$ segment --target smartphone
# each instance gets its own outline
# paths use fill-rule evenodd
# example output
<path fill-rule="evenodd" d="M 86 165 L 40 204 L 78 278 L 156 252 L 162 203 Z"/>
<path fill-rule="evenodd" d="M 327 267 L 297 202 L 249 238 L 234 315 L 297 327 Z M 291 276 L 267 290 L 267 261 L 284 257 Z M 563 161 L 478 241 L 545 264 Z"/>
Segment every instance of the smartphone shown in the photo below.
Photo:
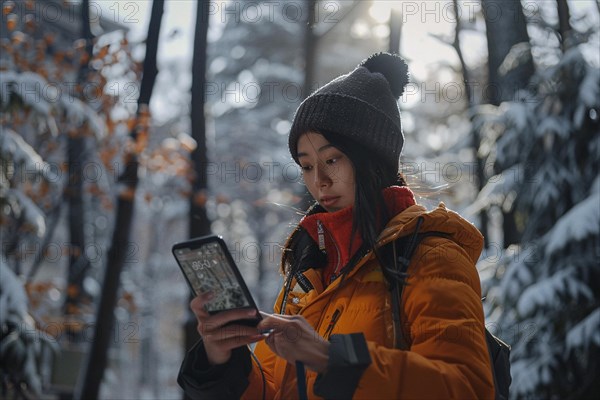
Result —
<path fill-rule="evenodd" d="M 256 326 L 262 318 L 254 301 L 224 241 L 220 236 L 210 235 L 174 244 L 172 248 L 172 252 L 190 287 L 195 296 L 211 291 L 215 295 L 205 306 L 210 315 L 223 311 L 244 308 L 256 310 L 258 317 L 236 321 L 231 323 Z"/>

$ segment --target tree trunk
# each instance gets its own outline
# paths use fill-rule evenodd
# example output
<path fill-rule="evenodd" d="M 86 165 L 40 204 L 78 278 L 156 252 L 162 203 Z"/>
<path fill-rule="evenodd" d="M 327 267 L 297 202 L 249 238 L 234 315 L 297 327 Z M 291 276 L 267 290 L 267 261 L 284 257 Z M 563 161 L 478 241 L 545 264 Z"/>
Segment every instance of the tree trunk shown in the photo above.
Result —
<path fill-rule="evenodd" d="M 481 0 L 486 24 L 486 32 L 489 58 L 488 63 L 489 80 L 486 92 L 488 102 L 498 106 L 501 102 L 515 100 L 515 95 L 519 89 L 525 89 L 534 72 L 534 65 L 529 44 L 529 39 L 525 17 L 519 0 Z M 505 247 L 520 241 L 521 233 L 516 226 L 514 209 L 503 213 L 503 234 Z M 517 44 L 526 44 L 517 54 L 513 52 Z M 512 48 L 513 54 L 509 55 Z"/>
<path fill-rule="evenodd" d="M 500 68 L 513 46 L 523 43 L 529 45 L 529 38 L 524 14 L 519 0 L 482 0 L 483 11 L 486 23 L 486 31 L 489 59 L 488 63 L 489 85 L 487 92 L 488 100 L 491 104 L 498 105 L 502 102 L 514 100 L 514 96 L 517 91 L 526 87 L 534 71 L 534 67 L 530 49 L 524 50 L 520 56 L 516 58 L 517 62 L 513 67 L 504 72 Z"/>
<path fill-rule="evenodd" d="M 460 17 L 461 13 L 459 7 L 458 0 L 453 0 L 453 8 L 456 21 L 454 41 L 452 45 L 458 56 L 461 65 L 468 109 L 470 110 L 475 106 L 473 98 L 473 90 L 470 76 L 470 72 L 466 63 L 461 49 L 460 34 L 462 27 Z M 471 143 L 473 150 L 476 163 L 476 175 L 478 192 L 480 192 L 485 183 L 485 171 L 484 160 L 478 155 L 481 140 L 478 131 L 472 128 L 471 135 Z M 479 228 L 484 238 L 486 249 L 489 245 L 488 226 L 488 217 L 487 210 L 483 210 L 479 214 L 480 225 Z M 469 115 L 473 115 L 470 111 Z"/>
<path fill-rule="evenodd" d="M 559 28 L 561 47 L 563 54 L 571 45 L 571 40 L 572 28 L 570 24 L 570 13 L 569 6 L 566 0 L 557 0 L 557 5 L 559 24 Z"/>
<path fill-rule="evenodd" d="M 100 302 L 98 308 L 93 341 L 85 367 L 83 384 L 76 397 L 80 399 L 97 399 L 102 379 L 107 363 L 107 355 L 114 324 L 114 310 L 117 300 L 121 272 L 126 259 L 132 222 L 136 189 L 138 181 L 138 162 L 136 150 L 132 150 L 126 157 L 125 169 L 119 178 L 118 183 L 123 187 L 118 197 L 115 224 L 110 249 L 107 256 L 107 261 Z M 148 129 L 149 119 L 148 108 L 158 70 L 156 65 L 158 42 L 164 6 L 164 0 L 153 0 L 146 44 L 146 53 L 143 65 L 143 72 L 135 126 L 129 134 L 135 143 L 142 129 Z"/>
<path fill-rule="evenodd" d="M 315 73 L 314 75 L 316 60 L 315 61 L 316 43 L 317 40 L 314 33 L 315 14 L 316 0 L 306 0 L 307 14 L 307 19 L 304 32 L 304 48 L 305 68 L 305 72 L 302 97 L 305 98 L 309 96 L 316 88 L 317 82 L 314 82 L 315 78 Z"/>
<path fill-rule="evenodd" d="M 65 194 L 69 207 L 68 217 L 69 225 L 69 266 L 67 272 L 67 287 L 64 307 L 66 315 L 78 314 L 79 306 L 85 297 L 83 283 L 86 273 L 90 266 L 90 262 L 85 253 L 85 238 L 84 229 L 85 223 L 83 197 L 83 177 L 82 173 L 85 161 L 85 138 L 80 133 L 80 128 L 73 132 L 69 132 L 67 149 L 68 169 L 68 182 Z M 89 62 L 92 56 L 93 48 L 93 37 L 90 27 L 89 0 L 83 0 L 81 4 L 81 36 L 85 43 L 85 52 L 82 56 L 80 67 L 78 73 L 78 94 L 80 98 L 84 98 L 84 90 L 89 70 Z"/>
<path fill-rule="evenodd" d="M 321 85 L 325 82 L 316 82 L 315 79 L 316 57 L 316 51 L 318 40 L 323 36 L 317 37 L 314 30 L 314 26 L 316 15 L 317 0 L 307 0 L 303 3 L 307 9 L 307 18 L 304 33 L 304 77 L 302 97 L 304 99 L 307 97 Z M 309 208 L 313 201 L 312 197 L 306 192 L 298 206 L 299 208 L 305 210 Z"/>
<path fill-rule="evenodd" d="M 391 9 L 389 26 L 390 24 L 389 46 L 388 51 L 392 54 L 400 54 L 401 37 L 402 25 L 402 13 L 393 6 Z"/>
<path fill-rule="evenodd" d="M 26 282 L 31 283 L 39 270 L 40 266 L 49 247 L 55 231 L 59 223 L 62 210 L 62 203 L 57 203 L 50 211 L 47 217 L 48 220 L 46 233 L 39 247 L 36 251 L 32 265 L 27 275 Z"/>
<path fill-rule="evenodd" d="M 210 15 L 207 2 L 201 0 L 197 5 L 197 12 L 194 36 L 194 45 L 192 65 L 191 110 L 191 122 L 192 136 L 195 140 L 197 145 L 191 155 L 192 162 L 195 172 L 190 199 L 189 234 L 190 238 L 206 235 L 211 232 L 210 222 L 206 212 L 206 206 L 208 182 L 207 175 L 207 165 L 208 161 L 206 145 L 206 131 L 204 110 L 205 104 L 205 81 L 207 58 L 207 35 Z M 184 346 L 186 351 L 200 338 L 196 330 L 197 321 L 188 306 L 186 320 L 184 328 L 185 338 Z"/>

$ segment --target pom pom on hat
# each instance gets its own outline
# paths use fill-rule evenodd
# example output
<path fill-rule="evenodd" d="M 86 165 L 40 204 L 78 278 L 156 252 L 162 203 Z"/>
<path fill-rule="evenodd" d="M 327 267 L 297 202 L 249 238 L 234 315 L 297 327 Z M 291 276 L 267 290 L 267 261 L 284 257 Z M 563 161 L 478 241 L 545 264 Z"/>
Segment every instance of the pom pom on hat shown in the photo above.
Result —
<path fill-rule="evenodd" d="M 408 71 L 406 63 L 399 56 L 386 53 L 377 53 L 366 59 L 352 71 L 333 80 L 313 93 L 304 100 L 296 112 L 289 135 L 288 142 L 290 152 L 295 161 L 299 162 L 297 155 L 297 142 L 302 134 L 310 131 L 319 132 L 332 132 L 347 138 L 364 147 L 368 152 L 365 156 L 381 157 L 388 167 L 386 172 L 395 176 L 398 172 L 400 156 L 404 142 L 397 100 L 401 96 L 408 81 Z"/>
<path fill-rule="evenodd" d="M 372 73 L 380 73 L 385 77 L 389 84 L 393 95 L 398 99 L 404 93 L 404 88 L 408 82 L 408 67 L 405 61 L 399 56 L 387 53 L 378 53 L 373 55 L 361 62 L 360 66 L 367 68 Z"/>

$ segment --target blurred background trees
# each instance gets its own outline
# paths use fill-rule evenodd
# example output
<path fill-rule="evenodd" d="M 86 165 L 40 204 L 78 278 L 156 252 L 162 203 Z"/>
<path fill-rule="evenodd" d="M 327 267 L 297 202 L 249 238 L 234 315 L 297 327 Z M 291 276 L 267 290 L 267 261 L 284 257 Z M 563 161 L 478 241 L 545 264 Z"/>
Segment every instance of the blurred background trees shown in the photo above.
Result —
<path fill-rule="evenodd" d="M 598 110 L 600 106 L 600 69 L 586 55 L 586 45 L 597 30 L 587 27 L 577 29 L 567 24 L 569 12 L 568 3 L 558 1 L 559 25 L 543 27 L 561 46 L 526 42 L 529 47 L 543 46 L 545 51 L 552 51 L 556 61 L 540 60 L 535 75 L 507 101 L 497 106 L 487 105 L 476 110 L 475 125 L 488 143 L 480 152 L 497 175 L 491 176 L 473 206 L 501 210 L 504 219 L 510 218 L 510 231 L 504 226 L 503 258 L 493 267 L 494 275 L 486 283 L 490 302 L 490 312 L 494 317 L 499 333 L 512 343 L 513 393 L 520 397 L 591 398 L 600 388 L 596 378 L 599 370 L 600 326 L 599 296 L 600 292 L 599 236 L 600 226 L 600 180 L 598 175 L 600 134 Z M 522 46 L 516 43 L 511 50 L 514 56 L 507 55 L 497 69 L 507 75 L 510 59 L 517 67 L 531 58 L 531 52 L 515 49 Z"/>
<path fill-rule="evenodd" d="M 195 326 L 186 309 L 190 294 L 169 251 L 172 243 L 210 231 L 225 237 L 261 309 L 270 310 L 281 281 L 277 268 L 283 240 L 308 203 L 305 188 L 287 150 L 287 134 L 295 108 L 312 90 L 350 69 L 372 53 L 392 49 L 407 57 L 412 80 L 400 102 L 406 141 L 401 167 L 422 204 L 433 207 L 441 200 L 469 218 L 486 233 L 486 249 L 478 265 L 487 299 L 484 304 L 492 330 L 513 346 L 513 397 L 589 397 L 599 390 L 597 381 L 600 340 L 599 279 L 600 182 L 598 178 L 600 93 L 599 8 L 596 1 L 395 1 L 203 2 L 184 5 L 166 0 L 162 25 L 150 21 L 151 8 L 162 2 L 19 1 L 2 2 L 0 70 L 0 206 L 2 245 L 0 299 L 2 394 L 11 397 L 74 397 L 78 390 L 92 397 L 173 398 L 181 395 L 174 379 L 185 347 L 184 323 L 192 333 Z M 152 99 L 141 89 L 155 47 L 157 72 Z M 93 352 L 106 352 L 107 367 L 82 373 Z M 118 209 L 126 202 L 130 217 L 121 219 Z M 136 39 L 134 31 L 157 33 Z"/>
<path fill-rule="evenodd" d="M 108 222 L 111 217 L 113 184 L 109 178 L 122 141 L 119 131 L 128 124 L 129 114 L 124 93 L 109 90 L 117 79 L 137 80 L 137 62 L 131 57 L 129 45 L 123 34 L 111 35 L 119 26 L 109 21 L 97 21 L 96 32 L 102 34 L 95 42 L 96 51 L 92 54 L 92 38 L 89 15 L 82 6 L 69 9 L 59 2 L 48 2 L 55 14 L 31 1 L 13 2 L 3 2 L 2 60 L 2 257 L 3 271 L 9 268 L 24 279 L 30 302 L 29 316 L 21 315 L 22 321 L 11 328 L 3 329 L 3 335 L 16 332 L 28 346 L 19 346 L 19 340 L 3 342 L 2 349 L 13 356 L 9 362 L 8 385 L 24 395 L 31 390 L 36 396 L 53 372 L 46 363 L 36 369 L 38 385 L 30 385 L 31 379 L 20 376 L 18 366 L 29 365 L 30 359 L 43 360 L 39 343 L 56 340 L 71 344 L 82 342 L 82 328 L 94 318 L 93 298 L 100 286 L 98 277 L 105 236 L 110 230 Z M 43 268 L 49 261 L 67 263 L 62 278 L 48 279 L 60 271 L 51 271 L 49 276 Z M 67 240 L 58 241 L 55 235 L 57 226 L 68 222 Z M 46 275 L 46 279 L 38 281 L 39 275 Z M 56 325 L 64 329 L 53 330 Z"/>

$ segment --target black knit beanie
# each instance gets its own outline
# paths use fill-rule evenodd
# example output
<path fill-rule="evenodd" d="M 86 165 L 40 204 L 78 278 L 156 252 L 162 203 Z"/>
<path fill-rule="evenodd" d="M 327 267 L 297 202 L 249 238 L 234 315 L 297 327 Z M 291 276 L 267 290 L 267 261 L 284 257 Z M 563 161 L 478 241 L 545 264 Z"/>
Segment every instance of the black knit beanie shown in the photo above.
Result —
<path fill-rule="evenodd" d="M 408 80 L 408 69 L 404 60 L 398 56 L 386 53 L 378 53 L 361 62 L 358 67 L 349 73 L 336 78 L 316 91 L 304 100 L 295 114 L 289 137 L 289 151 L 298 164 L 297 149 L 298 140 L 302 134 L 310 131 L 321 132 L 331 132 L 350 139 L 366 148 L 372 156 L 381 157 L 394 173 L 398 172 L 400 156 L 404 141 L 397 101 L 403 92 Z"/>

